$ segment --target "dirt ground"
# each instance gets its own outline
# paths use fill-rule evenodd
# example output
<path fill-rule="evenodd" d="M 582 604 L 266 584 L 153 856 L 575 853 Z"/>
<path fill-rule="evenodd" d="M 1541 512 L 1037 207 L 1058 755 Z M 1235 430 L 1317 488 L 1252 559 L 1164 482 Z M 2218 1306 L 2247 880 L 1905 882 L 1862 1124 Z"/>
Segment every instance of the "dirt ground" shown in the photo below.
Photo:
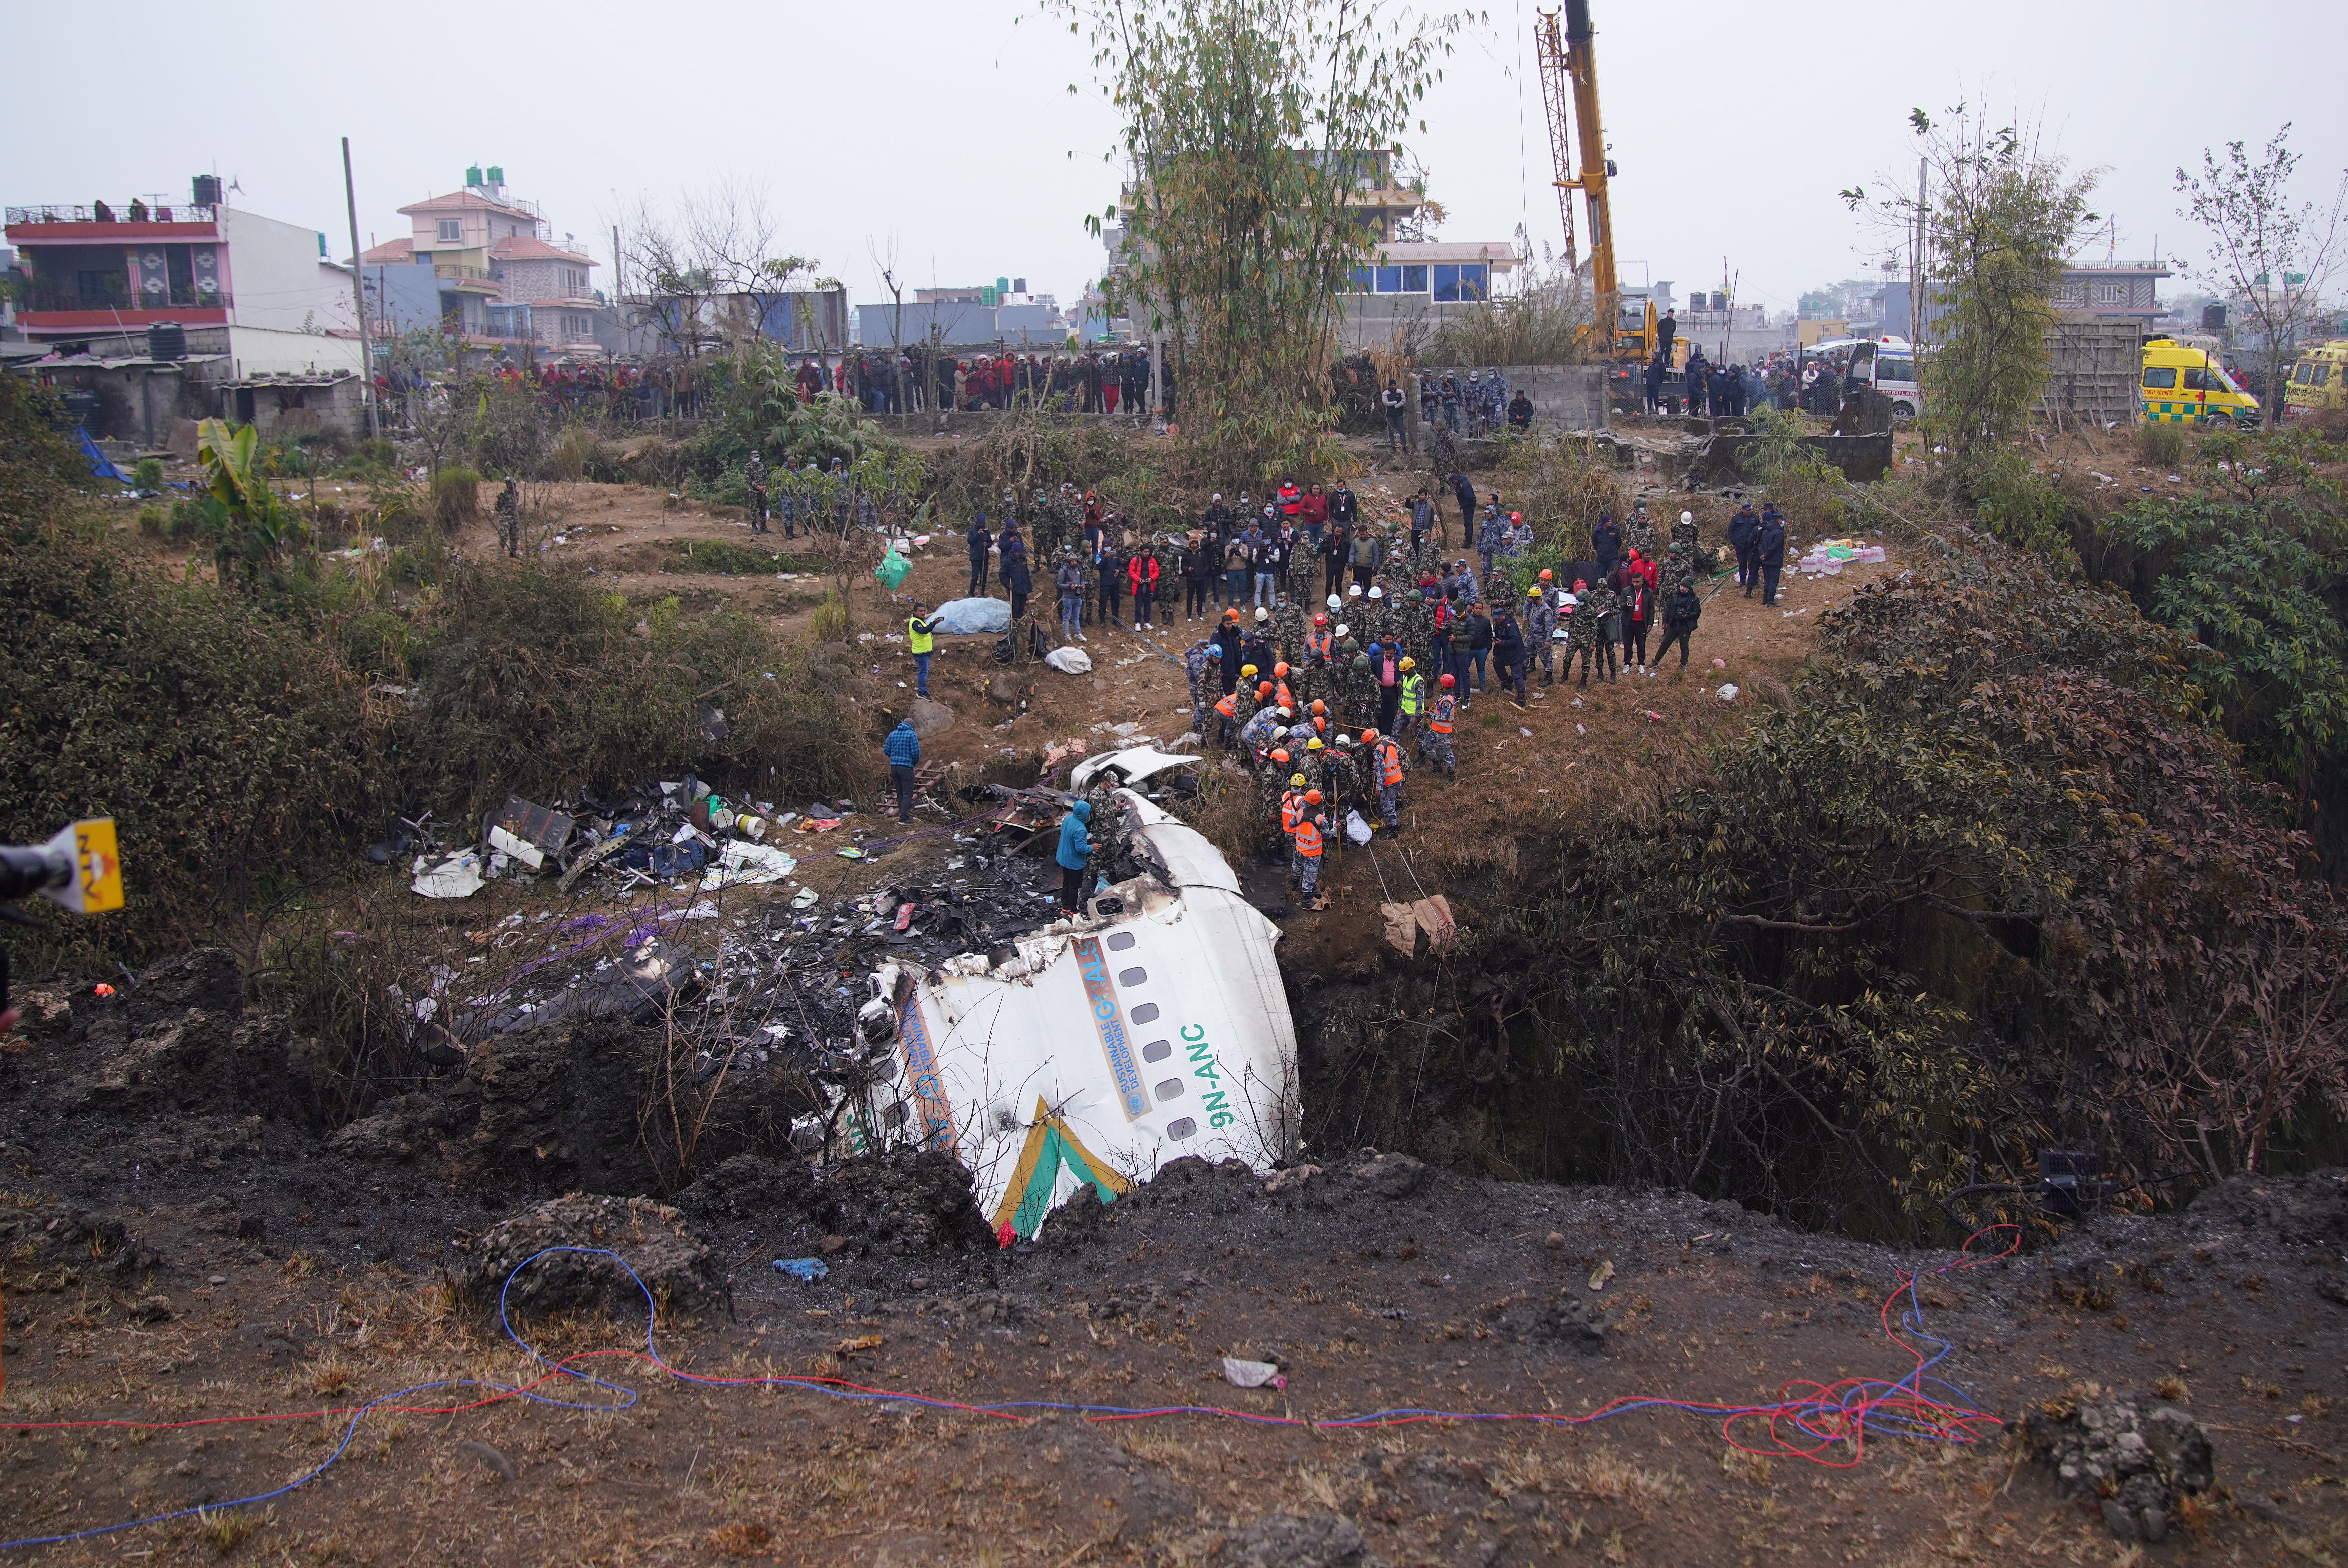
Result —
<path fill-rule="evenodd" d="M 2019 1258 L 1886 1252 L 1684 1196 L 1461 1181 L 1395 1156 L 1328 1171 L 1275 1192 L 1261 1178 L 1184 1161 L 1107 1211 L 1086 1204 L 1017 1248 L 835 1254 L 827 1279 L 800 1284 L 770 1266 L 808 1243 L 748 1214 L 702 1214 L 729 1295 L 663 1319 L 649 1362 L 642 1312 L 577 1312 L 520 1324 L 537 1361 L 447 1285 L 445 1243 L 496 1216 L 395 1171 L 340 1175 L 283 1128 L 191 1159 L 125 1136 L 111 1182 L 47 1154 L 19 1121 L 5 1150 L 15 1236 L 69 1234 L 82 1194 L 141 1182 L 146 1201 L 109 1205 L 129 1234 L 39 1252 L 47 1270 L 11 1265 L 0 1511 L 9 1536 L 51 1535 L 180 1508 L 205 1512 L 39 1553 L 50 1562 L 517 1563 L 1179 1563 L 2337 1562 L 2343 1540 L 2340 1255 L 2348 1211 L 2338 1173 L 2220 1190 L 2183 1217 L 2109 1216 Z M 2159 1389 L 2211 1428 L 2220 1491 L 2160 1546 L 2122 1548 L 1998 1427 L 2088 1383 Z M 1813 1401 L 1821 1385 L 1881 1399 L 1929 1357 L 1935 1399 L 1985 1413 L 1969 1443 L 1851 1431 L 1835 1418 L 1720 1410 Z M 1287 1387 L 1241 1391 L 1220 1375 L 1222 1356 L 1277 1362 Z M 297 1201 L 316 1205 L 283 1229 L 250 1222 Z M 240 1511 L 218 1506 L 283 1487 L 334 1460 L 315 1480 Z"/>
<path fill-rule="evenodd" d="M 0 1262 L 6 1282 L 0 1448 L 0 1542 L 57 1535 L 180 1509 L 202 1512 L 23 1554 L 49 1562 L 1031 1563 L 2333 1563 L 2343 1555 L 2348 1202 L 2338 1172 L 2220 1189 L 2180 1216 L 2118 1215 L 2033 1235 L 2020 1256 L 1892 1252 L 1684 1196 L 1465 1180 L 1395 1157 L 1317 1150 L 1328 1171 L 1279 1181 L 1184 1161 L 1107 1211 L 1081 1204 L 1008 1251 L 873 1227 L 852 1235 L 690 1188 L 677 1200 L 726 1290 L 662 1315 L 652 1363 L 642 1310 L 571 1312 L 519 1325 L 538 1359 L 451 1283 L 469 1239 L 545 1197 L 526 1180 L 453 1186 L 424 1158 L 345 1159 L 291 1119 L 91 1088 L 98 1053 L 156 1037 L 90 1026 L 0 1050 Z M 1725 585 L 1709 602 L 1688 672 L 1473 704 L 1455 782 L 1413 782 L 1402 842 L 1336 861 L 1330 912 L 1286 915 L 1285 966 L 1375 945 L 1381 872 L 1442 890 L 1444 869 L 1686 765 L 1699 739 L 1751 720 L 1755 676 L 1790 677 L 1813 650 L 1818 611 L 1903 561 L 1787 586 L 1769 610 Z M 2116 1542 L 2091 1501 L 2064 1496 L 2004 1426 L 2093 1385 L 2132 1387 L 2188 1408 L 2213 1434 L 2218 1490 L 2158 1546 Z M 932 689 L 957 716 L 927 752 L 975 769 L 1113 722 L 1166 739 L 1188 727 L 1179 624 L 1153 645 L 1122 630 L 1092 631 L 1093 676 L 1035 670 L 1025 712 L 988 703 L 992 638 L 942 639 Z M 637 490 L 577 485 L 560 497 L 547 546 L 636 597 L 737 598 L 789 627 L 812 612 L 826 579 L 662 572 L 690 542 L 747 542 L 741 521 Z M 911 696 L 899 608 L 865 579 L 854 603 L 877 748 L 866 807 L 879 807 L 878 735 Z M 864 863 L 805 853 L 798 880 L 831 897 L 940 867 L 950 841 Z M 253 1025 L 194 972 L 146 989 L 204 1010 L 230 1071 Z M 1863 1437 L 1819 1400 L 1890 1402 L 1929 1358 L 1927 1435 L 1887 1408 Z M 898 599 L 953 597 L 965 583 L 958 535 L 923 553 Z M 495 884 L 449 930 L 553 903 L 551 892 Z M 1223 1378 L 1222 1356 L 1277 1361 L 1287 1387 L 1241 1391 Z M 1355 487 L 1374 515 L 1407 487 L 1375 470 Z M 719 894 L 722 916 L 751 915 L 788 888 Z M 803 1284 L 771 1265 L 813 1254 L 831 1272 Z M 1715 541 L 1729 508 L 1709 497 L 1697 512 Z"/>

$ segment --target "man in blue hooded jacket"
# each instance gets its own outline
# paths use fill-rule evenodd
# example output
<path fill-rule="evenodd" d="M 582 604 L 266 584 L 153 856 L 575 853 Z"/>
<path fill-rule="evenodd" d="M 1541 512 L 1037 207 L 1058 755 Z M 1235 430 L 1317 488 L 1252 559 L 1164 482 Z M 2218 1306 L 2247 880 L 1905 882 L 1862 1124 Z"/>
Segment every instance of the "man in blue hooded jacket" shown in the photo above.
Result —
<path fill-rule="evenodd" d="M 897 798 L 899 821 L 911 825 L 915 769 L 921 759 L 921 744 L 909 718 L 902 718 L 884 739 L 884 754 L 889 761 Z"/>
<path fill-rule="evenodd" d="M 1059 839 L 1055 858 L 1062 872 L 1061 907 L 1069 915 L 1080 913 L 1083 903 L 1083 880 L 1090 849 L 1088 822 L 1092 809 L 1088 801 L 1071 799 L 1061 824 Z"/>

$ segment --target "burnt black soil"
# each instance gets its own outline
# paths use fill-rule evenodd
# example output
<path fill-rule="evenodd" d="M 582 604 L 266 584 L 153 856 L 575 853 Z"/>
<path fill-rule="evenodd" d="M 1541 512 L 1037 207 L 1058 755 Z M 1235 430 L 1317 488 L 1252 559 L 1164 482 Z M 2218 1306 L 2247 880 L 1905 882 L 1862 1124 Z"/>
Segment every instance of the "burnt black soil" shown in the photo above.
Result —
<path fill-rule="evenodd" d="M 29 1034 L 0 1059 L 0 1245 L 7 1316 L 0 1514 L 15 1536 L 263 1492 L 324 1457 L 340 1420 L 263 1427 L 39 1430 L 41 1419 L 181 1420 L 335 1407 L 422 1378 L 522 1373 L 490 1310 L 489 1284 L 542 1244 L 610 1245 L 656 1281 L 671 1361 L 711 1373 L 820 1376 L 972 1405 L 1019 1400 L 1139 1408 L 1209 1405 L 1313 1423 L 1391 1409 L 1581 1416 L 1624 1397 L 1765 1404 L 1790 1385 L 1906 1377 L 1915 1358 L 1886 1339 L 1880 1309 L 1907 1271 L 1941 1359 L 1942 1395 L 2008 1421 L 2115 1386 L 2190 1410 L 2211 1432 L 2217 1481 L 2146 1561 L 2329 1561 L 2342 1547 L 2348 1199 L 2339 1172 L 2228 1184 L 2181 1212 L 2034 1227 L 2024 1253 L 1956 1273 L 1957 1254 L 1874 1247 L 1684 1195 L 1468 1180 L 1402 1157 L 1354 1153 L 1271 1178 L 1184 1160 L 1116 1203 L 1073 1202 L 1034 1242 L 997 1248 L 949 1161 L 868 1161 L 815 1172 L 782 1144 L 750 1139 L 668 1197 L 633 1184 L 628 1140 L 593 1102 L 620 1089 L 631 1032 L 546 1031 L 530 1085 L 440 1084 L 361 1134 L 316 1131 L 301 1042 L 236 1008 L 233 969 L 201 954 L 110 1003 L 37 997 Z M 1834 1467 L 1732 1447 L 1717 1417 L 1648 1408 L 1585 1427 L 1431 1419 L 1380 1427 L 1252 1426 L 1195 1414 L 1094 1423 L 1030 1407 L 1015 1419 L 791 1390 L 693 1388 L 638 1362 L 602 1361 L 598 1373 L 642 1391 L 627 1412 L 593 1415 L 512 1401 L 459 1415 L 376 1414 L 334 1470 L 249 1517 L 253 1561 L 580 1561 L 1395 1563 L 1922 1561 L 2109 1560 L 2116 1549 L 2094 1499 L 2070 1496 L 1989 1423 L 1970 1447 L 1885 1436 L 1821 1445 Z M 523 1301 L 527 1333 L 563 1351 L 641 1346 L 644 1316 L 624 1290 L 582 1274 Z M 48 1561 L 218 1560 L 217 1515 L 49 1552 Z M 1223 1380 L 1223 1356 L 1277 1363 L 1287 1387 L 1240 1390 Z M 778 1272 L 776 1259 L 821 1259 L 813 1284 Z M 1764 1423 L 1731 1428 L 1741 1445 L 1772 1448 Z"/>

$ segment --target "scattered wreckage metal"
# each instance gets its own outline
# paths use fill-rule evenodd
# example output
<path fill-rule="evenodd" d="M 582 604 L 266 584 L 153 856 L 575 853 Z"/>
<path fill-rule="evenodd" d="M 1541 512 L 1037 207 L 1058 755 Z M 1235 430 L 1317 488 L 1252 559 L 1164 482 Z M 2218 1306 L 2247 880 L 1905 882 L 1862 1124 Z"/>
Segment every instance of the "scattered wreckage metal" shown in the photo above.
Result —
<path fill-rule="evenodd" d="M 838 1158 L 884 1148 L 947 1149 L 969 1169 L 1001 1237 L 1032 1236 L 1050 1211 L 1084 1184 L 1109 1202 L 1179 1155 L 1240 1159 L 1259 1171 L 1295 1157 L 1301 1129 L 1293 1027 L 1273 950 L 1280 930 L 1249 903 L 1222 854 L 1144 793 L 1179 798 L 1200 759 L 1142 747 L 1091 758 L 1079 771 L 1093 793 L 1102 883 L 1077 915 L 1059 911 L 1056 878 L 1034 863 L 1054 842 L 1067 794 L 1056 789 L 981 784 L 961 793 L 992 809 L 945 828 L 958 846 L 938 878 L 889 883 L 851 899 L 800 895 L 728 915 L 714 899 L 677 896 L 617 913 L 512 915 L 472 936 L 481 954 L 427 974 L 407 1006 L 426 1060 L 454 1070 L 482 1040 L 517 1028 L 598 1018 L 664 1023 L 687 1051 L 697 1083 L 741 1068 L 783 1074 L 793 1142 L 809 1157 Z M 502 811 L 489 825 L 540 851 L 567 879 L 685 840 L 671 824 L 716 823 L 706 794 L 675 804 L 689 782 L 620 812 L 584 810 L 561 833 L 548 813 Z M 705 889 L 738 866 L 771 867 L 765 845 L 728 838 Z"/>

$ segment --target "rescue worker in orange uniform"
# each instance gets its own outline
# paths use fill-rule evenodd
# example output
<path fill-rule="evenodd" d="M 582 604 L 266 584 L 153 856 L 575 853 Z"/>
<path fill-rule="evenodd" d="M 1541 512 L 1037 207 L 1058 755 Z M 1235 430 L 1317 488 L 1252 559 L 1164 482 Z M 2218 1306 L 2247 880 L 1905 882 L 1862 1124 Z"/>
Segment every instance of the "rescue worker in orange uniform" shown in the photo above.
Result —
<path fill-rule="evenodd" d="M 1323 810 L 1323 794 L 1318 789 L 1307 789 L 1291 832 L 1292 866 L 1307 909 L 1326 910 L 1328 902 L 1319 894 L 1319 882 L 1329 820 Z"/>
<path fill-rule="evenodd" d="M 1419 751 L 1422 758 L 1432 756 L 1442 763 L 1447 778 L 1456 778 L 1456 757 L 1453 749 L 1452 732 L 1456 721 L 1457 699 L 1454 694 L 1456 676 L 1449 672 L 1439 677 L 1438 693 L 1430 707 L 1427 724 L 1420 738 Z"/>

